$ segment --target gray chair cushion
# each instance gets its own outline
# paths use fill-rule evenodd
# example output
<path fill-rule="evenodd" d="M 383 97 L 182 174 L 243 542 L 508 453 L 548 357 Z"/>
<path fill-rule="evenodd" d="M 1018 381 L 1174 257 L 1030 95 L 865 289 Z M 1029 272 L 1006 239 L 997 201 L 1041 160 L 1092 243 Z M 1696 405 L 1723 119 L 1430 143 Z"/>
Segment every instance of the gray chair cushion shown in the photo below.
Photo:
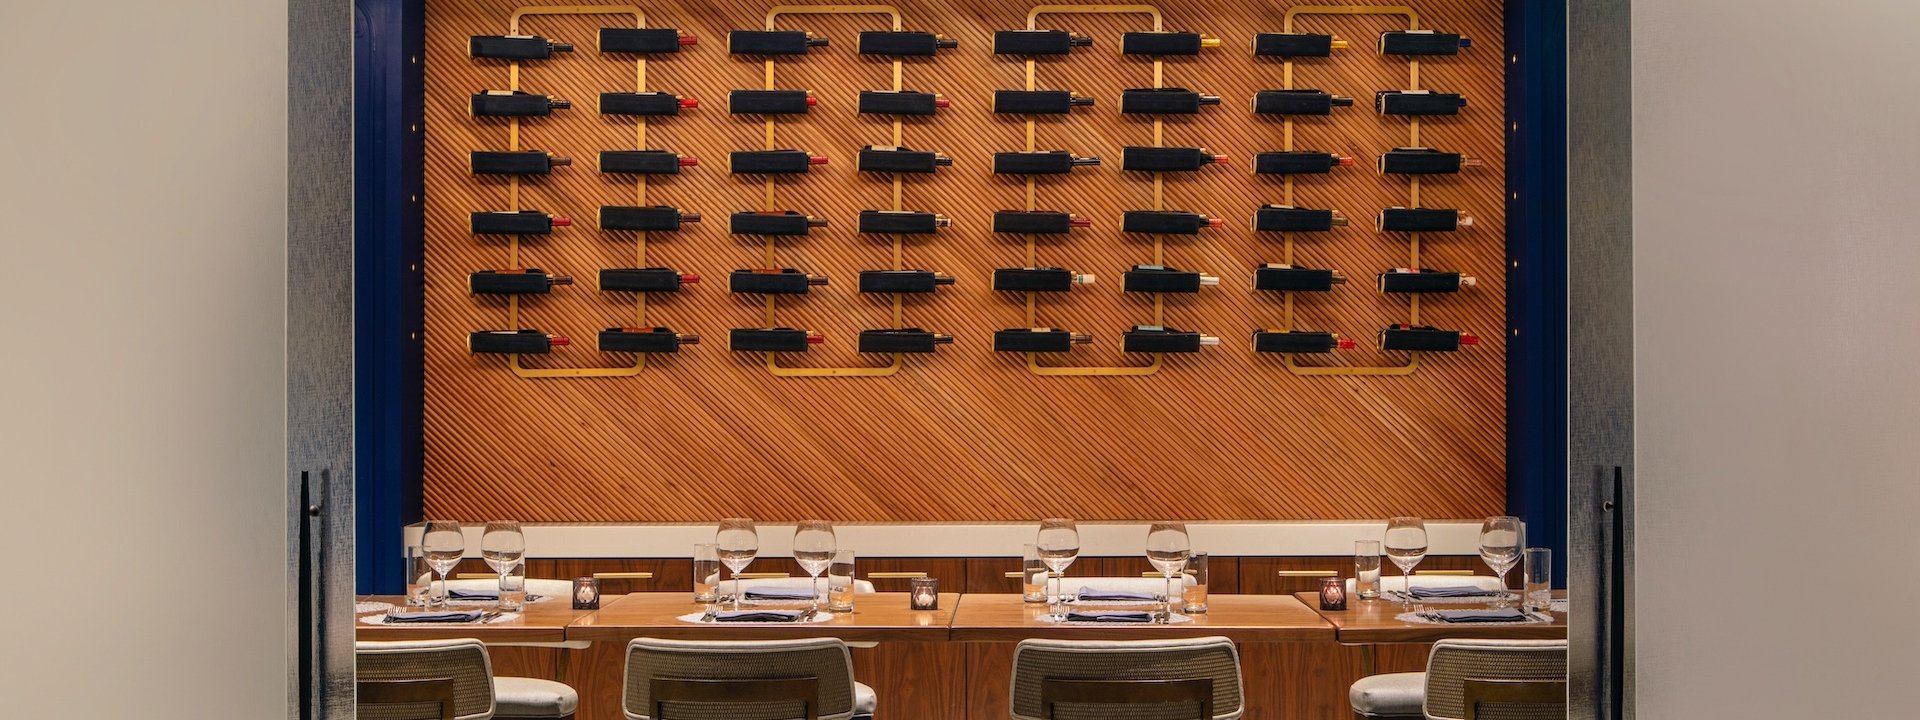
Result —
<path fill-rule="evenodd" d="M 494 678 L 495 704 L 494 718 L 563 718 L 574 713 L 578 705 L 578 696 L 574 688 L 559 682 L 534 678 L 501 676 Z"/>
<path fill-rule="evenodd" d="M 1349 696 L 1352 709 L 1358 715 L 1371 718 L 1423 718 L 1426 676 L 1425 672 L 1407 672 L 1375 675 L 1363 678 L 1351 684 Z"/>
<path fill-rule="evenodd" d="M 865 684 L 856 682 L 854 686 L 854 713 L 856 717 L 873 715 L 877 705 L 877 697 L 873 689 Z"/>

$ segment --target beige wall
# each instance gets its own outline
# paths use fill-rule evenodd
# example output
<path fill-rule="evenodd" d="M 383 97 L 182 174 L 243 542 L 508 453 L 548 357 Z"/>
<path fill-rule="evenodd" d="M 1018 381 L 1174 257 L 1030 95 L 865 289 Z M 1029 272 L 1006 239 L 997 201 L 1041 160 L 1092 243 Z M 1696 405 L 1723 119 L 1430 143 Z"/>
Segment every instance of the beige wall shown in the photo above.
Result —
<path fill-rule="evenodd" d="M 1920 146 L 1913 134 L 1920 103 L 1912 51 L 1920 4 L 1897 0 L 1723 2 L 1664 0 L 1633 4 L 1638 706 L 1641 719 L 1911 716 L 1914 674 L 1920 669 L 1920 589 L 1907 550 L 1920 509 L 1920 237 Z"/>
<path fill-rule="evenodd" d="M 0 692 L 6 717 L 284 718 L 287 706 L 284 368 L 287 8 L 280 2 L 172 0 L 152 3 L 7 2 L 0 65 L 9 69 L 0 126 L 6 149 L 0 168 L 0 234 L 7 270 L 0 291 L 7 341 L 0 373 L 0 468 L 0 544 L 9 581 L 0 610 Z"/>

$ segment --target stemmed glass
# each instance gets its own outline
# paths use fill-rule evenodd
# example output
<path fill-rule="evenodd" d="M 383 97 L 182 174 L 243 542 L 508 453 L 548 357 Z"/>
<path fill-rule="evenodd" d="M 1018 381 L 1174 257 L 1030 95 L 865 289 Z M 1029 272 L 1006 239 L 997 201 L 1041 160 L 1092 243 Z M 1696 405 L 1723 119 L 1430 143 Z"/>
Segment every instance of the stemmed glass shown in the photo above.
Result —
<path fill-rule="evenodd" d="M 747 518 L 727 518 L 720 521 L 715 538 L 719 559 L 733 573 L 734 587 L 734 610 L 739 611 L 743 592 L 739 575 L 755 558 L 758 546 L 757 533 L 753 521 Z"/>
<path fill-rule="evenodd" d="M 1146 544 L 1146 554 L 1150 563 L 1161 571 L 1167 582 L 1165 617 L 1171 622 L 1173 613 L 1173 599 L 1178 593 L 1173 588 L 1173 578 L 1182 572 L 1191 554 L 1190 538 L 1183 523 L 1168 522 L 1151 524 Z"/>
<path fill-rule="evenodd" d="M 522 562 L 525 550 L 524 535 L 519 524 L 514 521 L 491 521 L 486 526 L 482 534 L 481 551 L 483 560 L 503 579 Z M 504 584 L 499 597 L 504 604 L 508 599 Z"/>
<path fill-rule="evenodd" d="M 1076 559 L 1080 549 L 1080 541 L 1075 522 L 1071 519 L 1061 518 L 1050 518 L 1042 521 L 1035 540 L 1036 549 L 1042 561 L 1050 571 L 1050 575 L 1061 576 L 1053 579 L 1057 586 L 1064 581 L 1063 573 Z M 1049 612 L 1057 612 L 1053 606 L 1059 601 L 1059 593 L 1049 593 Z"/>
<path fill-rule="evenodd" d="M 1483 523 L 1479 540 L 1481 558 L 1500 577 L 1501 593 L 1494 607 L 1500 608 L 1509 607 L 1506 591 L 1506 575 L 1519 560 L 1521 549 L 1521 522 L 1516 516 L 1488 517 Z"/>
<path fill-rule="evenodd" d="M 795 560 L 810 576 L 810 590 L 813 595 L 810 608 L 818 610 L 818 579 L 821 573 L 826 570 L 836 549 L 836 537 L 831 523 L 821 520 L 804 520 L 797 526 L 793 549 Z"/>
<path fill-rule="evenodd" d="M 1390 519 L 1383 542 L 1386 553 L 1393 563 L 1402 570 L 1404 587 L 1403 606 L 1410 609 L 1412 605 L 1412 594 L 1411 571 L 1421 562 L 1428 549 L 1427 533 L 1421 517 L 1395 517 Z"/>
<path fill-rule="evenodd" d="M 447 575 L 461 560 L 465 550 L 464 535 L 459 523 L 451 521 L 429 521 L 425 523 L 421 547 L 426 561 L 439 577 L 440 591 L 434 592 L 430 587 L 428 595 L 428 606 L 441 606 L 447 604 Z"/>

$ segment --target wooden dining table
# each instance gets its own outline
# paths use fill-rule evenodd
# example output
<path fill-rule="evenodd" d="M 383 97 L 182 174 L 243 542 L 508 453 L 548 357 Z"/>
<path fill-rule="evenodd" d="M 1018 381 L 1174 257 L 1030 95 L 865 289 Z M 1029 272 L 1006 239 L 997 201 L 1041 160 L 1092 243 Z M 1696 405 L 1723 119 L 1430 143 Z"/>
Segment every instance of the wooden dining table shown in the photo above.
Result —
<path fill-rule="evenodd" d="M 1374 675 L 1377 663 L 1375 645 L 1392 645 L 1423 644 L 1453 638 L 1496 639 L 1565 639 L 1567 635 L 1567 617 L 1565 612 L 1550 612 L 1551 622 L 1525 624 L 1427 623 L 1406 622 L 1396 618 L 1407 610 L 1397 602 L 1381 598 L 1369 599 L 1351 598 L 1345 610 L 1319 610 L 1317 593 L 1301 592 L 1295 596 L 1302 604 L 1310 606 L 1320 617 L 1333 626 L 1337 643 L 1360 648 L 1361 675 Z M 1435 604 L 1428 609 L 1455 609 L 1486 608 L 1486 604 Z M 1556 598 L 1564 597 L 1564 592 L 1557 592 Z"/>
<path fill-rule="evenodd" d="M 573 610 L 569 598 L 560 597 L 527 604 L 521 611 L 503 614 L 497 621 L 461 623 L 369 624 L 361 620 L 387 611 L 356 614 L 356 639 L 366 641 L 426 640 L 461 638 L 475 638 L 492 645 L 557 644 L 567 642 L 570 628 L 594 612 L 590 610 Z M 387 603 L 404 610 L 418 610 L 422 608 L 404 608 L 404 597 L 396 595 L 360 596 L 356 601 Z M 450 610 L 494 610 L 491 606 L 452 606 Z"/>

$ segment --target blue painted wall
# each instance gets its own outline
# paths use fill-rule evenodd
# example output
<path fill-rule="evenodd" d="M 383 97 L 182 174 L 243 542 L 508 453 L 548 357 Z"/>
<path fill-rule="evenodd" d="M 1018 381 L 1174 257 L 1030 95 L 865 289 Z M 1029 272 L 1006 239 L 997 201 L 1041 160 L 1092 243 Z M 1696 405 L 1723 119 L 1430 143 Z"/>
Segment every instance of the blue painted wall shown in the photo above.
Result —
<path fill-rule="evenodd" d="M 1566 165 L 1566 3 L 1507 0 L 1508 221 L 1508 512 L 1527 521 L 1529 546 L 1553 548 L 1556 586 L 1564 587 L 1566 575 L 1567 386 Z"/>
<path fill-rule="evenodd" d="M 400 527 L 421 520 L 422 338 L 424 316 L 422 272 L 422 187 L 423 9 L 419 0 L 357 0 L 355 7 L 355 372 L 357 585 L 361 592 L 397 593 L 402 591 Z"/>

